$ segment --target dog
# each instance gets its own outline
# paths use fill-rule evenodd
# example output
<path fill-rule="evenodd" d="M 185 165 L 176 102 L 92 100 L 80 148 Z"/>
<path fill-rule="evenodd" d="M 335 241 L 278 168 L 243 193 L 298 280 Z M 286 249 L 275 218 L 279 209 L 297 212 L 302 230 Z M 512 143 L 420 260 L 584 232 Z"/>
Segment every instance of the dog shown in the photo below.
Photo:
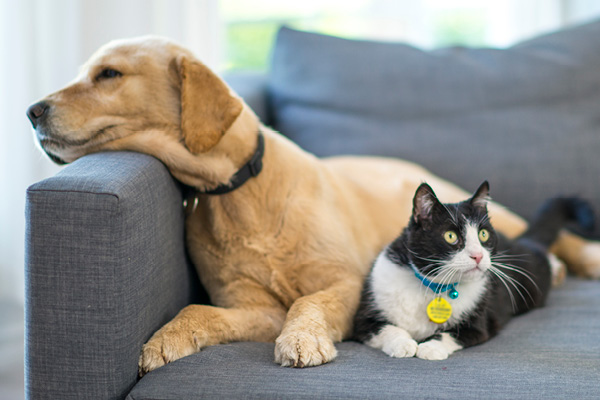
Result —
<path fill-rule="evenodd" d="M 400 160 L 370 157 L 337 157 L 320 160 L 261 123 L 252 110 L 215 74 L 186 49 L 163 38 L 147 37 L 112 42 L 96 51 L 72 84 L 32 105 L 27 111 L 41 149 L 56 163 L 64 164 L 90 153 L 108 150 L 128 150 L 150 154 L 163 162 L 177 180 L 195 189 L 194 202 L 186 218 L 187 246 L 193 262 L 213 305 L 188 305 L 143 345 L 139 365 L 141 375 L 211 345 L 237 341 L 275 341 L 275 361 L 283 366 L 298 367 L 317 366 L 336 358 L 335 343 L 348 337 L 359 300 L 363 279 L 377 253 L 402 230 L 411 210 L 412 196 L 419 184 L 427 180 L 445 202 L 460 201 L 468 193 L 415 164 Z M 552 250 L 579 275 L 600 277 L 600 245 L 565 231 Z M 497 230 L 513 238 L 526 230 L 526 221 L 495 203 L 490 203 L 489 210 Z"/>

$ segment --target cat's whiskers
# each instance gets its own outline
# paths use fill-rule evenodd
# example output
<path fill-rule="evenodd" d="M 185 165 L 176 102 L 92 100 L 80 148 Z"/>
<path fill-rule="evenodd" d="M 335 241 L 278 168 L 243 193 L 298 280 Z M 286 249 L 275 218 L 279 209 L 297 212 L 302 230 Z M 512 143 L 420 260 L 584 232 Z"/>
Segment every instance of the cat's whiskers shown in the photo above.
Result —
<path fill-rule="evenodd" d="M 479 226 L 490 223 L 490 218 L 488 214 L 486 214 L 479 222 Z"/>
<path fill-rule="evenodd" d="M 441 203 L 442 205 L 450 216 L 454 224 L 458 226 L 458 209 L 455 209 L 455 214 L 452 214 L 448 208 L 445 204 Z"/>
<path fill-rule="evenodd" d="M 498 260 L 507 261 L 524 261 L 528 255 L 524 254 L 511 254 L 501 253 L 495 255 L 491 257 L 492 261 Z"/>
<path fill-rule="evenodd" d="M 451 266 L 449 267 L 448 267 L 446 272 L 444 276 L 442 278 L 442 284 L 450 284 L 454 282 L 452 280 L 459 270 L 455 267 Z"/>
<path fill-rule="evenodd" d="M 522 254 L 518 254 L 510 253 L 510 250 L 508 249 L 506 250 L 500 251 L 496 253 L 493 257 L 511 255 L 509 256 L 521 257 L 529 255 L 524 253 Z"/>
<path fill-rule="evenodd" d="M 442 270 L 442 273 L 437 275 L 435 278 L 428 279 L 432 281 L 437 277 L 437 283 L 443 286 L 445 285 L 449 285 L 456 282 L 453 278 L 459 271 L 459 269 L 455 267 L 446 265 L 442 265 L 431 271 L 426 275 L 426 277 L 433 274 L 436 271 Z"/>
<path fill-rule="evenodd" d="M 535 275 L 529 271 L 519 266 L 511 264 L 504 263 L 492 262 L 492 265 L 512 271 L 520 274 L 525 277 L 534 285 L 537 290 L 541 293 L 541 291 L 538 286 L 534 279 Z"/>
<path fill-rule="evenodd" d="M 501 276 L 497 273 L 496 269 L 492 267 L 490 270 L 499 280 L 505 287 L 509 295 L 511 301 L 511 305 L 514 313 L 515 311 L 516 313 L 516 301 L 512 292 L 512 291 L 508 285 Z"/>
<path fill-rule="evenodd" d="M 529 297 L 534 304 L 535 302 L 534 298 L 524 285 L 517 280 L 507 274 L 499 269 L 498 270 L 498 265 L 495 264 L 490 267 L 491 271 L 495 273 L 496 276 L 500 279 L 506 279 L 506 282 L 511 284 L 522 299 L 527 304 L 527 300 L 521 291 L 522 288 Z M 536 288 L 539 290 L 539 287 L 532 281 Z M 516 311 L 513 306 L 513 310 Z M 508 292 L 511 294 L 511 291 Z"/>
<path fill-rule="evenodd" d="M 439 259 L 433 259 L 420 256 L 414 251 L 410 249 L 405 245 L 406 250 L 412 255 L 417 258 L 421 260 L 436 263 L 440 263 L 445 262 L 445 260 Z"/>
<path fill-rule="evenodd" d="M 425 274 L 424 277 L 430 281 L 435 282 L 438 277 L 440 275 L 437 273 L 443 270 L 447 267 L 446 265 L 441 263 L 437 263 L 438 265 Z M 432 265 L 436 265 L 434 264 L 429 264 Z M 428 265 L 426 268 L 429 267 Z M 436 283 L 440 283 L 438 282 L 436 282 Z"/>
<path fill-rule="evenodd" d="M 438 265 L 426 274 L 424 275 L 425 279 L 429 280 L 430 282 L 434 282 L 435 276 L 437 276 L 437 272 L 443 269 L 445 266 L 438 263 L 434 264 L 431 264 L 425 267 L 427 268 L 432 265 L 434 265 L 438 264 Z M 421 288 L 421 294 L 425 293 L 429 290 L 431 290 L 432 289 L 428 286 L 423 284 Z"/>

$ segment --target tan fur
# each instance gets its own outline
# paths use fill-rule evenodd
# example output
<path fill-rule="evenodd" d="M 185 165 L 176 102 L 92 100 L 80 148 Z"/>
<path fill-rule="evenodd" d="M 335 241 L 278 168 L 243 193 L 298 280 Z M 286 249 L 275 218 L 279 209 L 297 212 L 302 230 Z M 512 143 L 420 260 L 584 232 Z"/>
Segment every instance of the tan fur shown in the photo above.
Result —
<path fill-rule="evenodd" d="M 231 193 L 218 196 L 198 195 L 186 221 L 188 248 L 201 280 L 215 306 L 189 305 L 152 337 L 142 350 L 139 370 L 144 373 L 210 345 L 235 341 L 275 341 L 275 360 L 285 366 L 311 366 L 328 362 L 336 356 L 334 343 L 348 336 L 364 276 L 377 252 L 399 233 L 408 220 L 414 192 L 421 182 L 427 181 L 444 202 L 464 200 L 469 194 L 416 165 L 405 161 L 371 157 L 340 157 L 322 160 L 303 151 L 278 133 L 261 125 L 256 116 L 220 79 L 183 48 L 161 39 L 144 38 L 131 41 L 112 43 L 99 50 L 83 68 L 79 77 L 72 85 L 46 98 L 51 106 L 47 134 L 65 146 L 42 141 L 46 151 L 69 162 L 85 154 L 105 149 L 141 151 L 162 160 L 178 180 L 202 190 L 224 183 L 254 154 L 259 128 L 265 135 L 265 149 L 262 173 Z M 566 233 L 557 243 L 558 254 L 583 275 L 596 275 L 600 269 L 600 253 L 582 258 L 588 246 L 598 246 Z M 516 236 L 527 228 L 524 220 L 493 202 L 490 207 L 494 225 L 508 236 Z M 94 79 L 107 65 L 124 73 L 122 77 L 104 81 Z"/>
<path fill-rule="evenodd" d="M 182 54 L 176 58 L 176 65 L 178 74 L 181 81 L 180 85 L 181 91 L 181 130 L 187 148 L 194 154 L 203 153 L 214 147 L 225 133 L 225 129 L 232 125 L 242 111 L 242 103 L 232 96 L 224 83 L 206 67 L 198 61 Z M 210 99 L 209 103 L 205 99 Z"/>

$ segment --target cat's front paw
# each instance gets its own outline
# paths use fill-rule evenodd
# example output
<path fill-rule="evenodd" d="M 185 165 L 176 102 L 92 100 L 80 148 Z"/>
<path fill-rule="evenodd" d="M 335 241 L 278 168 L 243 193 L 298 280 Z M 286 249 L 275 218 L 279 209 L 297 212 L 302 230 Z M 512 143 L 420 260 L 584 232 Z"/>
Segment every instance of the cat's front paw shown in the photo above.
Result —
<path fill-rule="evenodd" d="M 410 334 L 403 329 L 397 327 L 392 325 L 387 325 L 376 335 L 371 338 L 367 343 L 369 346 L 380 349 L 385 353 L 392 357 L 400 358 L 413 357 L 416 353 L 418 346 L 417 342 L 411 338 Z"/>
<path fill-rule="evenodd" d="M 415 355 L 419 358 L 427 360 L 443 360 L 447 359 L 449 355 L 448 351 L 441 341 L 434 340 L 433 340 L 419 344 Z"/>
<path fill-rule="evenodd" d="M 444 360 L 448 358 L 448 356 L 452 354 L 456 351 L 462 349 L 462 345 L 448 333 L 441 333 L 438 339 L 433 339 L 419 344 L 416 356 L 419 358 L 429 360 Z"/>
<path fill-rule="evenodd" d="M 409 339 L 401 337 L 398 337 L 383 345 L 382 351 L 392 357 L 399 358 L 413 357 L 416 353 L 418 348 L 417 342 L 412 339 Z"/>

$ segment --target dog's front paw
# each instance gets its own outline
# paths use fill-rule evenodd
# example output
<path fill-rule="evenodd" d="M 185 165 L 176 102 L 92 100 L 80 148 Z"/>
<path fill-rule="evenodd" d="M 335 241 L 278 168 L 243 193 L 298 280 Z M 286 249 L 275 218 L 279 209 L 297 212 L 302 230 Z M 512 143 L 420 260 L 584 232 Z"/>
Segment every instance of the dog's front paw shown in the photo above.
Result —
<path fill-rule="evenodd" d="M 317 366 L 333 360 L 337 356 L 337 351 L 332 340 L 327 336 L 325 332 L 318 332 L 302 330 L 287 332 L 282 333 L 276 340 L 275 351 L 275 361 L 285 367 L 300 367 Z"/>
<path fill-rule="evenodd" d="M 551 271 L 552 283 L 552 287 L 558 287 L 563 284 L 566 279 L 567 273 L 567 269 L 566 264 L 553 254 L 549 252 L 548 256 L 547 256 Z"/>
<path fill-rule="evenodd" d="M 139 359 L 138 366 L 138 371 L 140 377 L 151 371 L 156 369 L 164 365 L 169 362 L 163 354 L 162 349 L 162 344 L 158 341 L 155 342 L 151 340 L 142 347 L 142 352 Z"/>
<path fill-rule="evenodd" d="M 581 256 L 582 272 L 585 276 L 595 279 L 600 279 L 600 242 L 590 242 L 584 246 Z"/>
<path fill-rule="evenodd" d="M 175 327 L 168 324 L 154 334 L 148 342 L 143 346 L 138 365 L 139 369 L 139 375 L 141 376 L 166 364 L 196 352 L 202 347 L 193 332 L 187 332 L 184 330 L 179 330 Z"/>

